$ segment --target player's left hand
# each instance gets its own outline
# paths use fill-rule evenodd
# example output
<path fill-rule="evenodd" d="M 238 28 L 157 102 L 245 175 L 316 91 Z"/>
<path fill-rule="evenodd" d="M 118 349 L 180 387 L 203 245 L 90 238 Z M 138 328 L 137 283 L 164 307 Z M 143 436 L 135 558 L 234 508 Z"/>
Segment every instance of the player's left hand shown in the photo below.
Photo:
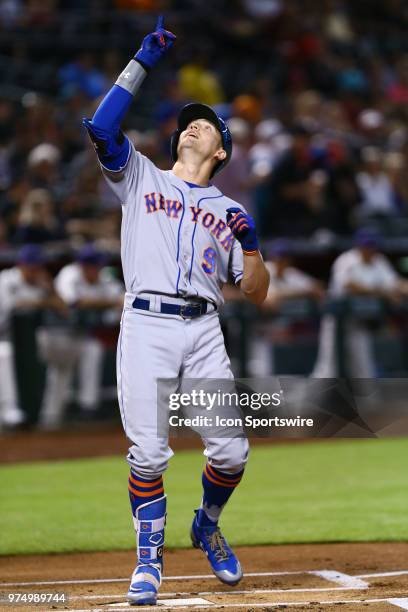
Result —
<path fill-rule="evenodd" d="M 144 39 L 141 47 L 135 56 L 135 59 L 139 61 L 143 66 L 149 69 L 155 66 L 173 44 L 176 37 L 172 32 L 164 29 L 164 17 L 159 15 L 157 22 L 155 31 L 147 35 Z"/>
<path fill-rule="evenodd" d="M 245 213 L 240 209 L 236 207 L 227 208 L 227 225 L 231 230 L 235 237 L 241 244 L 244 254 L 249 255 L 253 255 L 257 253 L 259 248 L 256 232 L 255 223 L 252 217 Z"/>

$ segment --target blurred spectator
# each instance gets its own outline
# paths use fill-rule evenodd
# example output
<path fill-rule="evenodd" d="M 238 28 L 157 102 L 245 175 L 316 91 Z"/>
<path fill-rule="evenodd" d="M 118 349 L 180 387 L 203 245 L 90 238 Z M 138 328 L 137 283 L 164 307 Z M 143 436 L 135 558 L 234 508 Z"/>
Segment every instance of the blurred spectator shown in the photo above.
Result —
<path fill-rule="evenodd" d="M 177 128 L 177 119 L 179 112 L 184 105 L 191 101 L 189 96 L 183 90 L 180 80 L 180 75 L 172 75 L 163 85 L 163 95 L 158 100 L 157 105 L 154 110 L 154 119 L 157 130 L 153 129 L 142 132 L 141 131 L 131 130 L 132 135 L 138 135 L 133 141 L 136 148 L 142 152 L 155 162 L 161 168 L 168 168 L 169 154 L 171 138 L 174 132 Z"/>
<path fill-rule="evenodd" d="M 91 245 L 86 245 L 79 251 L 76 262 L 63 267 L 55 279 L 56 291 L 67 306 L 72 310 L 77 322 L 70 320 L 71 326 L 61 321 L 59 326 L 43 329 L 39 335 L 39 339 L 42 355 L 48 366 L 46 385 L 40 419 L 40 426 L 44 428 L 54 428 L 60 426 L 65 415 L 65 409 L 75 368 L 78 365 L 78 404 L 84 416 L 92 417 L 98 410 L 104 348 L 96 333 L 96 329 L 103 324 L 117 324 L 123 302 L 123 285 L 113 277 L 105 266 L 105 256 Z"/>
<path fill-rule="evenodd" d="M 95 58 L 89 53 L 81 53 L 75 62 L 66 64 L 60 68 L 58 75 L 62 94 L 66 93 L 69 88 L 76 87 L 90 99 L 94 100 L 103 94 L 109 86 L 102 72 L 97 67 L 95 63 Z"/>
<path fill-rule="evenodd" d="M 267 179 L 272 173 L 281 155 L 290 147 L 291 141 L 291 136 L 285 133 L 281 123 L 276 119 L 264 119 L 256 125 L 254 132 L 254 138 L 255 142 L 250 149 L 248 155 L 250 178 L 252 186 L 251 195 L 251 209 L 258 226 L 263 224 L 263 212 L 267 210 L 268 202 L 270 195 L 270 191 L 267 184 Z"/>
<path fill-rule="evenodd" d="M 56 143 L 58 136 L 58 127 L 56 123 L 57 107 L 53 100 L 32 91 L 26 91 L 21 99 L 21 107 L 20 111 L 17 115 L 16 128 L 17 147 L 16 154 L 20 164 L 22 161 L 26 162 L 28 156 L 33 149 L 36 151 L 32 153 L 34 164 L 43 161 L 58 164 L 60 160 L 60 153 Z"/>
<path fill-rule="evenodd" d="M 265 119 L 258 123 L 254 131 L 254 138 L 255 142 L 250 149 L 249 154 L 249 159 L 251 174 L 256 182 L 261 182 L 270 175 L 277 161 L 282 153 L 290 146 L 291 140 L 290 136 L 284 132 L 282 124 L 277 119 Z"/>
<path fill-rule="evenodd" d="M 342 139 L 331 139 L 326 142 L 325 151 L 325 170 L 327 173 L 327 182 L 324 195 L 325 205 L 321 215 L 321 225 L 335 234 L 344 235 L 349 235 L 352 231 L 355 214 L 360 202 L 360 191 L 357 183 L 354 162 L 351 152 Z"/>
<path fill-rule="evenodd" d="M 355 235 L 355 247 L 341 254 L 333 263 L 329 288 L 329 295 L 333 298 L 340 298 L 349 297 L 383 299 L 393 303 L 400 301 L 403 284 L 386 257 L 379 252 L 379 237 L 370 230 L 362 229 Z M 373 333 L 368 318 L 365 320 L 349 314 L 344 322 L 341 335 L 344 346 L 344 359 L 348 370 L 347 375 L 351 377 L 362 378 L 373 378 L 377 375 L 373 356 L 372 341 Z M 321 323 L 318 355 L 313 374 L 317 378 L 332 378 L 340 375 L 338 367 L 338 351 L 336 323 L 337 319 L 333 315 L 329 314 L 324 316 Z"/>
<path fill-rule="evenodd" d="M 275 18 L 280 15 L 283 10 L 283 5 L 282 0 L 243 0 L 243 4 L 246 11 L 250 16 L 256 19 L 263 20 L 271 19 Z"/>
<path fill-rule="evenodd" d="M 368 91 L 369 85 L 368 77 L 360 63 L 356 62 L 354 58 L 350 55 L 343 56 L 339 56 L 337 71 L 337 87 L 342 94 L 351 94 L 365 97 Z"/>
<path fill-rule="evenodd" d="M 28 166 L 33 172 L 37 171 L 40 176 L 44 175 L 46 178 L 49 172 L 49 167 L 52 167 L 58 164 L 60 160 L 60 152 L 56 146 L 48 143 L 44 143 L 35 147 L 30 153 L 28 157 Z"/>
<path fill-rule="evenodd" d="M 394 78 L 393 77 L 392 82 L 388 88 L 387 93 L 388 98 L 394 103 L 398 105 L 407 104 L 408 102 L 408 55 L 406 55 L 398 61 L 396 66 Z"/>
<path fill-rule="evenodd" d="M 202 49 L 200 52 L 195 55 L 194 59 L 180 68 L 178 75 L 181 91 L 184 98 L 189 99 L 213 106 L 224 102 L 224 93 L 220 82 L 215 72 L 208 68 L 208 57 Z"/>
<path fill-rule="evenodd" d="M 33 186 L 52 190 L 56 195 L 58 190 L 59 172 L 59 166 L 61 155 L 59 149 L 55 145 L 47 143 L 43 143 L 38 145 L 30 151 L 27 160 L 29 178 Z"/>
<path fill-rule="evenodd" d="M 20 21 L 23 9 L 22 0 L 1 0 L 0 5 L 0 27 L 5 29 L 16 25 Z"/>
<path fill-rule="evenodd" d="M 114 203 L 116 208 L 120 211 L 119 205 L 108 196 L 102 183 L 99 169 L 94 155 L 92 160 L 90 148 L 84 155 L 76 156 L 70 166 L 71 184 L 62 204 L 62 213 L 66 220 L 65 226 L 68 235 L 81 241 L 92 241 L 102 237 L 105 230 L 104 223 L 104 217 L 106 210 L 111 208 Z M 109 231 L 116 231 L 117 238 L 119 236 L 117 223 L 115 223 Z"/>
<path fill-rule="evenodd" d="M 260 101 L 256 96 L 247 94 L 240 94 L 232 101 L 232 112 L 233 116 L 243 119 L 253 126 L 260 122 L 262 115 L 262 110 Z"/>
<path fill-rule="evenodd" d="M 58 140 L 60 143 L 61 163 L 67 167 L 77 154 L 84 152 L 83 132 L 79 128 L 82 119 L 87 113 L 87 101 L 85 96 L 75 85 L 71 88 L 67 88 L 56 110 L 55 122 L 59 130 Z"/>
<path fill-rule="evenodd" d="M 322 131 L 325 137 L 330 140 L 333 140 L 343 146 L 346 150 L 346 156 L 352 158 L 360 143 L 360 138 L 351 123 L 347 115 L 346 110 L 340 101 L 334 100 L 325 100 L 321 110 L 322 118 L 321 116 Z"/>
<path fill-rule="evenodd" d="M 287 300 L 301 298 L 309 298 L 313 300 L 320 301 L 324 295 L 324 291 L 322 283 L 292 265 L 291 252 L 289 243 L 283 239 L 276 241 L 270 252 L 270 259 L 265 263 L 270 275 L 270 284 L 268 294 L 263 306 L 266 310 L 278 310 L 282 303 Z"/>
<path fill-rule="evenodd" d="M 361 171 L 357 175 L 357 183 L 361 193 L 361 203 L 358 213 L 360 220 L 367 219 L 374 216 L 395 216 L 398 212 L 397 202 L 394 196 L 394 190 L 390 178 L 384 170 L 383 157 L 383 153 L 378 149 L 374 147 L 366 147 L 361 151 L 362 167 Z"/>
<path fill-rule="evenodd" d="M 295 98 L 294 105 L 294 110 L 293 117 L 294 121 L 300 125 L 302 124 L 309 127 L 310 131 L 316 131 L 320 125 L 323 119 L 322 110 L 322 99 L 319 93 L 313 90 L 306 90 L 301 93 Z"/>
<path fill-rule="evenodd" d="M 384 155 L 384 169 L 390 182 L 392 190 L 394 203 L 397 211 L 401 215 L 406 215 L 408 208 L 408 183 L 406 179 L 407 165 L 403 154 L 399 152 L 389 152 Z"/>
<path fill-rule="evenodd" d="M 231 158 L 223 172 L 217 175 L 213 182 L 226 196 L 242 204 L 249 214 L 253 215 L 252 206 L 250 171 L 248 155 L 248 151 L 251 140 L 251 133 L 249 125 L 245 120 L 238 118 L 231 118 L 227 122 L 233 141 L 233 146 Z"/>
<path fill-rule="evenodd" d="M 367 146 L 379 147 L 383 146 L 386 139 L 386 128 L 384 116 L 382 112 L 374 108 L 366 108 L 358 115 L 358 126 L 360 133 L 362 146 L 369 147 Z"/>
<path fill-rule="evenodd" d="M 265 263 L 270 274 L 270 284 L 266 300 L 261 307 L 265 313 L 274 314 L 273 320 L 266 323 L 255 325 L 251 336 L 250 355 L 248 366 L 251 376 L 269 376 L 274 373 L 273 354 L 273 346 L 275 342 L 280 341 L 290 342 L 295 336 L 305 332 L 310 326 L 306 321 L 309 315 L 305 315 L 305 324 L 299 325 L 299 319 L 295 324 L 292 317 L 285 316 L 284 305 L 293 300 L 309 300 L 319 303 L 325 294 L 322 283 L 292 265 L 290 245 L 286 240 L 281 239 L 275 242 L 270 252 L 270 259 Z"/>
<path fill-rule="evenodd" d="M 38 247 L 34 245 L 26 245 L 21 250 L 18 257 L 18 265 L 0 272 L 0 422 L 7 427 L 14 427 L 22 424 L 26 418 L 19 406 L 14 365 L 14 350 L 11 338 L 10 320 L 12 315 L 18 312 L 23 313 L 46 308 L 50 308 L 62 312 L 64 308 L 63 303 L 54 292 L 51 278 L 44 267 L 44 256 Z"/>
<path fill-rule="evenodd" d="M 318 161 L 314 158 L 311 145 L 312 133 L 308 125 L 302 124 L 296 124 L 292 131 L 293 140 L 290 148 L 281 156 L 272 173 L 268 184 L 269 190 L 268 199 L 264 204 L 264 209 L 261 213 L 261 230 L 264 236 L 279 235 L 287 236 L 310 235 L 319 225 L 320 215 L 324 206 L 324 194 L 328 178 L 326 173 L 320 169 Z"/>
<path fill-rule="evenodd" d="M 355 37 L 352 23 L 345 4 L 343 3 L 331 2 L 327 4 L 330 6 L 325 22 L 325 31 L 327 36 L 330 41 L 339 45 L 339 48 L 344 49 L 349 48 Z"/>
<path fill-rule="evenodd" d="M 21 244 L 27 243 L 38 244 L 50 242 L 63 239 L 65 234 L 55 214 L 54 206 L 50 192 L 45 189 L 33 189 L 26 196 L 22 204 L 14 238 L 15 242 Z"/>

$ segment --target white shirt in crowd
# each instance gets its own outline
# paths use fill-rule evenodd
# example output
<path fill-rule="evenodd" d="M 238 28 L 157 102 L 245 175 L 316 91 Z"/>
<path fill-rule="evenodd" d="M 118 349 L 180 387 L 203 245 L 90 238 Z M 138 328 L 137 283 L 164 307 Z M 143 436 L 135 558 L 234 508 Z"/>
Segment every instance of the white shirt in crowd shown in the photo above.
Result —
<path fill-rule="evenodd" d="M 396 213 L 392 187 L 388 176 L 384 173 L 380 173 L 376 175 L 372 175 L 368 173 L 362 172 L 357 175 L 357 183 L 362 195 L 362 201 L 361 205 L 363 213 L 367 215 L 374 214 L 392 215 Z"/>
<path fill-rule="evenodd" d="M 345 252 L 338 257 L 333 264 L 329 291 L 332 295 L 341 296 L 347 294 L 346 285 L 350 282 L 354 282 L 361 285 L 367 289 L 393 289 L 397 284 L 399 279 L 397 274 L 386 257 L 379 253 L 375 254 L 372 260 L 368 263 L 363 260 L 361 253 L 358 249 L 354 248 Z"/>
<path fill-rule="evenodd" d="M 332 267 L 329 293 L 334 297 L 341 297 L 347 294 L 347 284 L 353 282 L 362 286 L 367 289 L 387 289 L 392 290 L 399 283 L 399 277 L 386 257 L 377 252 L 369 263 L 365 262 L 359 249 L 353 248 L 340 255 L 335 261 Z M 343 333 L 346 355 L 345 359 L 348 367 L 348 374 L 357 378 L 372 378 L 376 376 L 376 365 L 372 345 L 372 333 L 364 324 L 357 320 L 350 319 L 345 322 Z M 320 330 L 318 355 L 312 376 L 316 378 L 331 378 L 339 375 L 337 359 L 336 320 L 333 315 L 325 315 L 322 320 Z"/>
<path fill-rule="evenodd" d="M 312 277 L 297 269 L 290 266 L 285 269 L 282 276 L 277 277 L 277 267 L 275 263 L 271 261 L 265 262 L 265 264 L 270 274 L 270 283 L 268 293 L 272 293 L 277 290 L 293 290 L 306 291 L 312 289 L 316 281 Z"/>
<path fill-rule="evenodd" d="M 98 281 L 95 283 L 89 283 L 84 276 L 82 266 L 76 262 L 63 267 L 55 279 L 55 288 L 60 297 L 68 304 L 74 304 L 79 300 L 84 298 L 103 299 L 114 299 L 123 295 L 124 290 L 122 285 L 118 280 L 114 279 L 105 267 L 100 270 Z"/>
<path fill-rule="evenodd" d="M 31 284 L 27 283 L 19 267 L 14 267 L 0 272 L 0 334 L 4 333 L 8 331 L 9 321 L 10 315 L 17 304 L 26 301 L 40 300 L 45 297 L 46 292 L 44 288 Z"/>
<path fill-rule="evenodd" d="M 17 426 L 25 420 L 25 415 L 19 407 L 15 375 L 14 358 L 14 348 L 10 338 L 10 317 L 15 307 L 22 302 L 41 300 L 45 295 L 45 289 L 41 287 L 27 283 L 19 267 L 14 267 L 0 272 L 0 429 L 2 422 L 9 426 Z"/>

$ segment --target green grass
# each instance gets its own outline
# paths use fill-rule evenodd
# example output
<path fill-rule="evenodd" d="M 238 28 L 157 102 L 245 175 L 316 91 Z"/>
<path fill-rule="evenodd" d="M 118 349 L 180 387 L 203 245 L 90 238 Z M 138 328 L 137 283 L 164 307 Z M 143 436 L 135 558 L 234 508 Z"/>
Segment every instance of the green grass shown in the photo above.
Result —
<path fill-rule="evenodd" d="M 233 544 L 256 544 L 302 542 L 408 540 L 408 472 L 407 467 L 408 439 L 389 440 L 364 440 L 253 447 L 246 474 L 225 512 L 222 523 L 226 535 Z M 122 458 L 110 458 L 64 461 L 13 465 L 0 468 L 0 554 L 10 554 L 129 549 L 135 545 L 127 495 L 127 464 Z M 168 502 L 167 544 L 171 547 L 189 546 L 188 532 L 193 510 L 201 496 L 200 472 L 204 462 L 200 451 L 180 452 L 173 458 L 165 479 Z"/>

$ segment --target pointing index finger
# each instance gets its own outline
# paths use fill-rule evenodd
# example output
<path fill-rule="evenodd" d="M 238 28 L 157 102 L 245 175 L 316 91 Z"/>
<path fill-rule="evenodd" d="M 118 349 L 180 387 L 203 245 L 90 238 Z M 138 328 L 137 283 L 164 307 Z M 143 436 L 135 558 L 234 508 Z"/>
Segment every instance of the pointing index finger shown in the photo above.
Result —
<path fill-rule="evenodd" d="M 164 29 L 164 17 L 163 15 L 159 15 L 158 20 L 157 18 L 156 30 L 163 29 Z"/>

